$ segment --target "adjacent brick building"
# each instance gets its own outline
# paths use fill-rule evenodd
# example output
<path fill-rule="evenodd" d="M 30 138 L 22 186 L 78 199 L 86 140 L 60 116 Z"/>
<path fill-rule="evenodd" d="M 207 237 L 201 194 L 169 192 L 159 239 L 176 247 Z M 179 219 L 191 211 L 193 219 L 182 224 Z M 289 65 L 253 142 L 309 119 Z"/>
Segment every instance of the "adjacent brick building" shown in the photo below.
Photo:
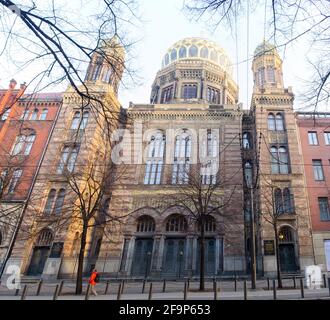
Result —
<path fill-rule="evenodd" d="M 330 186 L 330 113 L 296 112 L 296 119 L 299 131 L 302 150 L 303 162 L 305 168 L 306 184 L 306 188 L 308 195 L 312 227 L 315 263 L 322 265 L 324 271 L 330 271 L 330 212 L 329 208 Z"/>
<path fill-rule="evenodd" d="M 6 257 L 25 205 L 29 198 L 35 177 L 43 157 L 44 151 L 53 128 L 62 100 L 62 94 L 52 93 L 44 93 L 30 94 L 24 93 L 26 88 L 24 84 L 20 86 L 20 89 L 15 89 L 16 81 L 11 80 L 8 90 L 0 90 L 0 172 L 1 176 L 0 197 L 0 265 Z"/>

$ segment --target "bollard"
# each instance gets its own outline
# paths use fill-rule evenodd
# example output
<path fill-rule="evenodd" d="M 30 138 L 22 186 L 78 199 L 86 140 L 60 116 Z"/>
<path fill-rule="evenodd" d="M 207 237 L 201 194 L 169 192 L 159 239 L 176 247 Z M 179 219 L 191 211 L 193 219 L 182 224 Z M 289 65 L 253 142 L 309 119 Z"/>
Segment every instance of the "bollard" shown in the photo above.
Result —
<path fill-rule="evenodd" d="M 117 300 L 120 300 L 121 298 L 121 284 L 120 282 L 118 289 L 117 296 Z"/>
<path fill-rule="evenodd" d="M 18 296 L 19 292 L 20 289 L 16 289 L 15 292 L 15 296 Z"/>
<path fill-rule="evenodd" d="M 296 290 L 296 277 L 293 277 L 294 290 L 295 288 Z"/>
<path fill-rule="evenodd" d="M 330 276 L 328 279 L 328 283 L 329 295 L 330 297 Z"/>
<path fill-rule="evenodd" d="M 244 300 L 247 300 L 247 283 L 245 279 L 244 282 Z"/>
<path fill-rule="evenodd" d="M 163 288 L 162 292 L 165 292 L 166 288 L 166 281 L 164 278 L 163 283 Z"/>
<path fill-rule="evenodd" d="M 59 289 L 58 292 L 58 296 L 60 296 L 62 292 L 64 284 L 64 280 L 63 279 L 60 283 Z"/>
<path fill-rule="evenodd" d="M 323 274 L 323 278 L 324 288 L 326 288 L 327 287 L 326 282 L 326 276 L 327 275 Z"/>
<path fill-rule="evenodd" d="M 234 283 L 234 289 L 236 293 L 237 291 L 237 276 L 235 276 Z"/>
<path fill-rule="evenodd" d="M 276 300 L 277 299 L 276 290 L 276 281 L 274 278 L 273 283 L 273 299 Z"/>
<path fill-rule="evenodd" d="M 143 294 L 145 290 L 145 288 L 146 280 L 143 280 L 142 293 Z"/>
<path fill-rule="evenodd" d="M 89 300 L 90 290 L 90 284 L 88 284 L 88 286 L 86 290 L 85 299 L 85 300 Z"/>
<path fill-rule="evenodd" d="M 152 288 L 153 284 L 151 281 L 150 285 L 149 290 L 148 300 L 151 300 L 152 298 Z"/>
<path fill-rule="evenodd" d="M 25 300 L 27 293 L 28 287 L 26 284 L 23 289 L 22 295 L 21 296 L 21 300 Z"/>
<path fill-rule="evenodd" d="M 40 279 L 38 285 L 37 289 L 36 296 L 39 296 L 41 289 L 43 281 L 41 280 Z"/>
<path fill-rule="evenodd" d="M 304 279 L 300 278 L 300 284 L 301 294 L 301 298 L 304 298 L 304 287 L 303 280 Z"/>
<path fill-rule="evenodd" d="M 213 285 L 214 293 L 214 300 L 218 300 L 217 293 L 218 293 L 217 290 L 217 281 L 214 281 Z"/>
<path fill-rule="evenodd" d="M 270 281 L 268 277 L 267 280 L 267 290 L 270 290 Z"/>
<path fill-rule="evenodd" d="M 109 285 L 109 281 L 107 281 L 106 284 L 106 286 L 104 294 L 105 296 L 107 294 Z"/>
<path fill-rule="evenodd" d="M 56 285 L 55 291 L 53 296 L 53 300 L 57 300 L 59 293 L 59 285 Z"/>
<path fill-rule="evenodd" d="M 122 279 L 121 293 L 122 295 L 124 291 L 124 289 L 125 281 L 123 280 Z"/>
<path fill-rule="evenodd" d="M 312 288 L 312 284 L 311 275 L 309 275 L 309 284 L 310 288 L 309 286 L 310 290 Z"/>
<path fill-rule="evenodd" d="M 187 300 L 187 284 L 188 283 L 184 282 L 184 300 Z"/>
<path fill-rule="evenodd" d="M 190 278 L 188 278 L 187 283 L 187 290 L 189 290 L 190 286 Z"/>

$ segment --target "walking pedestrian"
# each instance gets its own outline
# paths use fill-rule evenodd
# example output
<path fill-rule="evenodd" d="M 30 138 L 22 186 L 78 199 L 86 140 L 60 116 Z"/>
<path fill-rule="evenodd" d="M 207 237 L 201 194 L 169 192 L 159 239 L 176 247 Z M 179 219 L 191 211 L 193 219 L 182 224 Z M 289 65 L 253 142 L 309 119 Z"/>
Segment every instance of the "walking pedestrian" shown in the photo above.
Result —
<path fill-rule="evenodd" d="M 93 269 L 93 270 L 90 277 L 89 282 L 89 283 L 91 287 L 91 291 L 96 297 L 97 295 L 97 293 L 95 289 L 96 284 L 99 282 L 99 274 L 96 269 Z"/>

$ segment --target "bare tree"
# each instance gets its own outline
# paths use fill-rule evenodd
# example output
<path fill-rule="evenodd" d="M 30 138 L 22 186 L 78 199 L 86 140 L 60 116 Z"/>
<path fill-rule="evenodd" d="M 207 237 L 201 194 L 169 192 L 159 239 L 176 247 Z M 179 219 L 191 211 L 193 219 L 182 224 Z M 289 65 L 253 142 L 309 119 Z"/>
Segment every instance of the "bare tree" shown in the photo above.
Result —
<path fill-rule="evenodd" d="M 199 290 L 205 290 L 205 232 L 216 226 L 216 220 L 223 220 L 218 227 L 223 229 L 230 224 L 229 220 L 229 216 L 225 208 L 233 204 L 233 199 L 236 195 L 236 189 L 239 185 L 234 183 L 235 176 L 241 174 L 241 169 L 230 176 L 225 177 L 223 172 L 215 169 L 213 173 L 210 167 L 207 168 L 200 165 L 191 165 L 189 169 L 182 171 L 179 180 L 182 179 L 181 183 L 177 184 L 175 191 L 165 202 L 168 207 L 175 207 L 188 218 L 189 222 L 197 226 L 200 239 L 200 255 L 199 259 L 200 269 L 200 279 Z M 218 219 L 214 219 L 216 216 Z"/>
<path fill-rule="evenodd" d="M 235 0 L 189 0 L 185 2 L 185 8 L 189 16 L 199 19 L 203 16 L 207 18 L 208 24 L 212 24 L 216 27 L 222 23 L 226 23 L 233 27 L 237 20 L 253 13 L 258 6 L 264 8 L 264 17 L 255 17 L 265 23 L 265 36 L 271 41 L 275 43 L 276 47 L 286 49 L 287 46 L 303 38 L 308 40 L 310 43 L 309 55 L 306 62 L 312 66 L 313 72 L 312 79 L 306 79 L 306 87 L 304 98 L 307 107 L 313 106 L 315 111 L 319 105 L 326 105 L 329 100 L 330 86 L 330 65 L 329 61 L 330 51 L 330 2 L 326 0 L 273 0 L 269 1 L 265 0 L 251 0 L 247 1 Z"/>

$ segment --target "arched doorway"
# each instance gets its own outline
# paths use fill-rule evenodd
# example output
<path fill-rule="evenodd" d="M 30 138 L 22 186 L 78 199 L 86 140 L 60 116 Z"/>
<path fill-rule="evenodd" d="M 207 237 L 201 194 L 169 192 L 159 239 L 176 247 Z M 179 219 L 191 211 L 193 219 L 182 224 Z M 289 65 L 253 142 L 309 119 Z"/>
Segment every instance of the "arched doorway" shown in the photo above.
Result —
<path fill-rule="evenodd" d="M 179 214 L 174 214 L 169 216 L 165 223 L 166 223 L 166 235 L 164 251 L 163 266 L 163 275 L 170 276 L 180 277 L 183 275 L 185 267 L 186 249 L 186 240 L 185 236 L 188 227 L 187 222 L 184 216 Z"/>
<path fill-rule="evenodd" d="M 27 274 L 33 276 L 38 276 L 42 274 L 44 269 L 45 264 L 50 252 L 52 241 L 53 243 L 53 232 L 49 229 L 47 228 L 42 230 L 39 234 L 37 241 L 35 245 L 30 263 Z"/>
<path fill-rule="evenodd" d="M 298 268 L 297 262 L 296 261 L 295 246 L 293 230 L 290 226 L 285 226 L 280 229 L 279 234 L 279 247 L 280 263 L 281 271 L 285 273 L 296 272 Z"/>
<path fill-rule="evenodd" d="M 147 215 L 143 215 L 137 219 L 136 237 L 133 258 L 131 273 L 134 276 L 142 276 L 146 277 L 149 275 L 150 271 L 152 255 L 153 247 L 153 234 L 155 230 L 155 222 L 152 217 Z"/>

